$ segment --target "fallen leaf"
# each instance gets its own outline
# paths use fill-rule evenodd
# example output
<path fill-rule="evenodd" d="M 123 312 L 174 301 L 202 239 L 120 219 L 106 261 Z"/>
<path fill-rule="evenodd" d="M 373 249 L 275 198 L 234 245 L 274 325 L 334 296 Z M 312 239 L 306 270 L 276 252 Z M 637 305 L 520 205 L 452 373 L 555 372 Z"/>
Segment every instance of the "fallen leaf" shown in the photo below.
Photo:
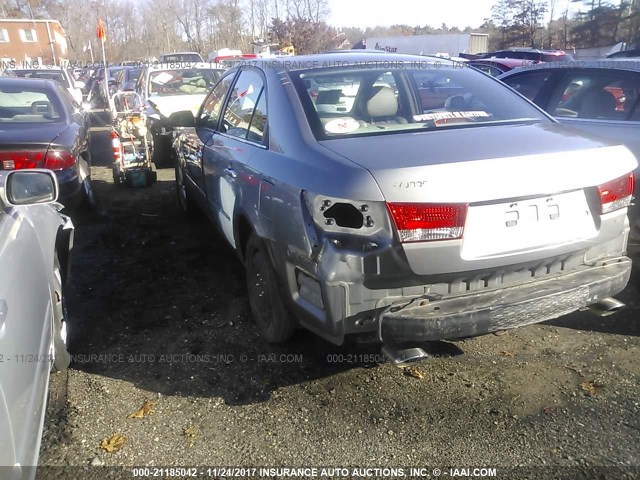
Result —
<path fill-rule="evenodd" d="M 417 379 L 423 379 L 425 378 L 425 374 L 420 368 L 413 366 L 409 366 L 404 368 L 404 374 L 408 376 L 410 376 Z"/>
<path fill-rule="evenodd" d="M 183 435 L 190 438 L 194 438 L 195 437 L 197 433 L 196 429 L 192 426 L 188 426 L 183 429 Z"/>
<path fill-rule="evenodd" d="M 150 415 L 153 411 L 154 403 L 148 400 L 146 400 L 140 409 L 135 412 L 132 413 L 127 416 L 128 419 L 135 418 L 143 418 L 146 416 Z"/>
<path fill-rule="evenodd" d="M 550 415 L 552 412 L 553 414 L 554 408 L 549 406 L 543 409 L 543 413 L 547 415 Z"/>
<path fill-rule="evenodd" d="M 127 439 L 123 436 L 115 432 L 111 437 L 107 437 L 103 439 L 100 443 L 100 447 L 104 450 L 110 453 L 120 450 L 123 446 Z"/>
<path fill-rule="evenodd" d="M 511 352 L 507 351 L 502 351 L 499 353 L 503 356 L 509 357 L 513 357 L 515 355 Z"/>
<path fill-rule="evenodd" d="M 586 392 L 590 395 L 595 395 L 597 392 L 599 388 L 593 381 L 583 381 L 580 385 L 581 389 Z"/>

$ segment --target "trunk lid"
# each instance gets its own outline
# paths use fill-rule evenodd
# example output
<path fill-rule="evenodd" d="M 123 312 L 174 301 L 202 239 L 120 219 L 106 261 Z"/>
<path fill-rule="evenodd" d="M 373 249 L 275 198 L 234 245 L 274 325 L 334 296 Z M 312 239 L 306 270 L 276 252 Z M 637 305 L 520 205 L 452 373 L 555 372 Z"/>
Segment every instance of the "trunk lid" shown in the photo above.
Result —
<path fill-rule="evenodd" d="M 415 273 L 431 273 L 423 254 L 426 250 L 436 248 L 440 255 L 454 255 L 449 264 L 460 269 L 492 265 L 485 261 L 502 257 L 501 264 L 532 258 L 532 252 L 542 257 L 566 252 L 581 242 L 591 241 L 598 236 L 599 213 L 590 202 L 597 186 L 629 173 L 636 168 L 637 162 L 632 153 L 622 146 L 604 144 L 599 140 L 579 136 L 557 124 L 493 126 L 321 141 L 322 145 L 369 170 L 379 186 L 387 202 L 427 204 L 469 204 L 462 238 L 429 242 L 403 243 L 404 249 Z M 438 262 L 444 272 L 448 262 Z"/>

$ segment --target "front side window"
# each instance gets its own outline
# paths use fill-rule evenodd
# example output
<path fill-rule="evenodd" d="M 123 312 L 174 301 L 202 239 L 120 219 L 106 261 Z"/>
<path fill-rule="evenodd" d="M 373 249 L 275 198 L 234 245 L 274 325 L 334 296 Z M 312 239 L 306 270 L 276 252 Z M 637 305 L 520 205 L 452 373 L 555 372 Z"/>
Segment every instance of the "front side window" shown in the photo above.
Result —
<path fill-rule="evenodd" d="M 216 129 L 218 124 L 223 103 L 232 84 L 235 74 L 230 74 L 223 78 L 214 88 L 205 100 L 199 115 L 199 122 L 207 128 Z"/>
<path fill-rule="evenodd" d="M 418 68 L 409 68 L 411 63 L 407 62 L 396 68 L 380 70 L 367 66 L 316 69 L 292 74 L 292 80 L 300 96 L 310 123 L 318 139 L 359 135 L 370 135 L 399 132 L 491 124 L 517 121 L 540 122 L 549 121 L 538 109 L 524 101 L 500 83 L 471 68 L 463 68 L 457 65 L 436 66 L 433 62 Z M 319 101 L 326 95 L 333 95 L 333 103 L 329 104 Z"/>
<path fill-rule="evenodd" d="M 625 120 L 629 118 L 639 96 L 640 88 L 640 76 L 617 71 L 594 71 L 568 72 L 562 79 L 557 90 L 548 107 L 550 113 L 559 117 L 612 120 Z"/>
<path fill-rule="evenodd" d="M 150 73 L 149 86 L 149 95 L 168 96 L 207 93 L 218 78 L 218 71 L 211 69 L 181 69 L 177 70 L 163 70 Z"/>
<path fill-rule="evenodd" d="M 223 123 L 220 128 L 221 132 L 258 143 L 262 142 L 266 124 L 266 101 L 264 93 L 264 83 L 261 75 L 256 70 L 243 70 L 240 75 L 231 92 L 223 117 Z"/>

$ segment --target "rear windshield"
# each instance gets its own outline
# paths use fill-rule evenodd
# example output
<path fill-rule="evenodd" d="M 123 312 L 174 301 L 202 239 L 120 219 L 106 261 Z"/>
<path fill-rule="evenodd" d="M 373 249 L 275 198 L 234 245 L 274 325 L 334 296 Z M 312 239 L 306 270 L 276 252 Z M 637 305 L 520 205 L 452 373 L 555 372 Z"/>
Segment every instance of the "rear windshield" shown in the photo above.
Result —
<path fill-rule="evenodd" d="M 571 54 L 557 54 L 543 53 L 542 56 L 542 61 L 545 62 L 571 61 L 575 61 Z"/>
<path fill-rule="evenodd" d="M 27 78 L 45 79 L 57 81 L 65 86 L 69 86 L 67 81 L 65 77 L 62 72 L 58 71 L 49 71 L 42 69 L 44 70 L 16 70 L 12 71 L 12 76 Z"/>
<path fill-rule="evenodd" d="M 535 107 L 515 94 L 502 84 L 475 70 L 464 66 L 437 66 L 432 63 L 429 67 L 415 69 L 407 68 L 382 69 L 360 68 L 317 69 L 291 74 L 306 111 L 308 119 L 318 138 L 328 138 L 363 135 L 372 135 L 399 132 L 480 126 L 510 122 L 538 122 L 550 120 Z"/>
<path fill-rule="evenodd" d="M 143 69 L 128 69 L 126 73 L 127 79 L 126 81 L 133 82 L 131 81 L 135 81 L 140 77 L 142 70 Z"/>
<path fill-rule="evenodd" d="M 163 55 L 161 58 L 161 63 L 169 63 L 192 62 L 202 62 L 202 57 L 198 54 L 193 53 L 191 54 L 181 54 Z"/>
<path fill-rule="evenodd" d="M 60 121 L 62 109 L 57 98 L 54 94 L 46 91 L 21 87 L 22 88 L 14 88 L 0 87 L 0 124 L 13 123 L 48 123 Z"/>
<path fill-rule="evenodd" d="M 156 95 L 163 96 L 189 94 L 199 94 L 206 93 L 216 82 L 219 76 L 218 71 L 213 69 L 186 69 L 184 70 L 166 70 L 154 72 L 150 75 L 149 84 L 149 93 Z"/>

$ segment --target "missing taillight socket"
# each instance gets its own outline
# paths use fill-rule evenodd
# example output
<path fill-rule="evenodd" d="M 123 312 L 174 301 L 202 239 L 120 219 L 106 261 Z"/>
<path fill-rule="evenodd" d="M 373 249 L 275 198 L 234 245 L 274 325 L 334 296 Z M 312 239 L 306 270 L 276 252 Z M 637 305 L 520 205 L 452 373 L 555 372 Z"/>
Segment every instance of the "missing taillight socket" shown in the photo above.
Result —
<path fill-rule="evenodd" d="M 395 224 L 402 242 L 412 242 L 446 240 L 450 240 L 462 238 L 468 208 L 468 204 L 426 204 L 404 203 L 388 203 L 388 208 Z"/>
<path fill-rule="evenodd" d="M 345 203 L 334 203 L 331 207 L 324 211 L 323 215 L 327 219 L 325 223 L 332 226 L 333 222 L 329 223 L 332 219 L 339 227 L 358 229 L 362 228 L 364 222 L 364 218 L 361 212 L 353 205 Z"/>

